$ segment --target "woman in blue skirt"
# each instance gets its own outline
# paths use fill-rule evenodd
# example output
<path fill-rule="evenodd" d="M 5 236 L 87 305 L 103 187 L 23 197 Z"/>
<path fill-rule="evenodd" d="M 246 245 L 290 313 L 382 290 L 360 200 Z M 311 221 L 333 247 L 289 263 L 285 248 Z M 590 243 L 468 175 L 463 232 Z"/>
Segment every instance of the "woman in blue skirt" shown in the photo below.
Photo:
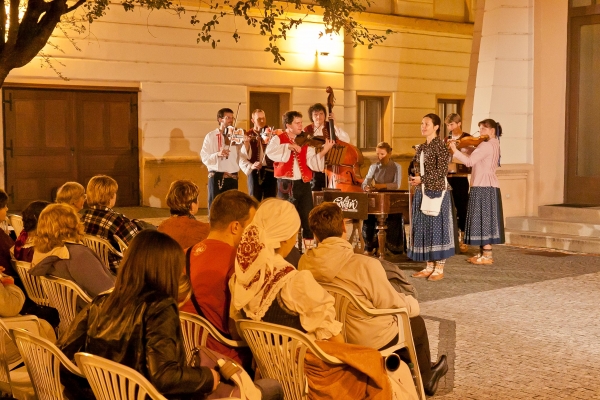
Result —
<path fill-rule="evenodd" d="M 450 159 L 447 148 L 438 135 L 441 124 L 440 118 L 435 114 L 427 114 L 423 119 L 421 125 L 421 135 L 426 138 L 426 142 L 418 146 L 413 162 L 416 167 L 416 176 L 411 179 L 411 183 L 416 189 L 412 206 L 412 219 L 411 223 L 412 239 L 412 244 L 408 252 L 408 257 L 416 261 L 425 261 L 427 267 L 411 276 L 418 278 L 426 278 L 432 281 L 442 280 L 444 275 L 443 271 L 446 258 L 455 254 L 455 248 L 454 221 L 448 183 L 446 179 Z M 430 206 L 423 208 L 430 211 L 426 214 L 422 210 L 423 194 L 434 200 L 442 198 L 438 214 L 434 216 Z"/>
<path fill-rule="evenodd" d="M 504 244 L 504 229 L 501 196 L 498 179 L 496 175 L 496 169 L 500 164 L 500 145 L 499 138 L 503 132 L 500 124 L 491 119 L 485 119 L 479 123 L 480 134 L 490 136 L 489 140 L 480 144 L 470 156 L 458 151 L 454 142 L 450 142 L 450 147 L 456 158 L 472 169 L 471 182 L 471 188 L 466 221 L 465 239 L 464 243 L 472 245 L 480 245 L 480 250 L 477 255 L 467 260 L 473 264 L 488 265 L 493 263 L 492 252 L 492 244 Z"/>

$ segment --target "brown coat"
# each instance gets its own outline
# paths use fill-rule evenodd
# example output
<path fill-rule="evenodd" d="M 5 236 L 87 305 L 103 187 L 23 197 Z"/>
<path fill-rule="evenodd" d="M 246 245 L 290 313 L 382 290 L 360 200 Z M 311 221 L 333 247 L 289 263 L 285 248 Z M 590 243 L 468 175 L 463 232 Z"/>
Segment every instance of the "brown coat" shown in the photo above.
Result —
<path fill-rule="evenodd" d="M 159 225 L 158 230 L 170 236 L 178 242 L 183 249 L 186 249 L 194 245 L 207 238 L 210 228 L 210 224 L 198 221 L 187 216 L 171 216 Z"/>

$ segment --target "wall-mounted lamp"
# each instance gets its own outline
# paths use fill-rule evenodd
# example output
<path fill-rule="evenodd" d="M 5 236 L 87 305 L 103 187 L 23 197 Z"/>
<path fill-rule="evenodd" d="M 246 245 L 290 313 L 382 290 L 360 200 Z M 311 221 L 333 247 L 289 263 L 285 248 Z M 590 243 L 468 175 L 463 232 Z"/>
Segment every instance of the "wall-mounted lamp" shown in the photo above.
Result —
<path fill-rule="evenodd" d="M 319 38 L 317 42 L 318 44 L 318 55 L 323 56 L 328 56 L 333 48 L 334 45 L 333 36 L 331 33 L 324 33 L 320 32 L 319 34 Z"/>

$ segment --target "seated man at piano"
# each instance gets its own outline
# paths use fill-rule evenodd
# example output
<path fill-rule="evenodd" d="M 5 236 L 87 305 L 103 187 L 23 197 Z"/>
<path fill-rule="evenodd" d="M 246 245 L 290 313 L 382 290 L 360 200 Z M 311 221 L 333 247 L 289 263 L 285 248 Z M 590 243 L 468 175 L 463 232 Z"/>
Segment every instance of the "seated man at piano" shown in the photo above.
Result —
<path fill-rule="evenodd" d="M 379 260 L 359 254 L 355 254 L 351 244 L 345 238 L 346 230 L 342 210 L 336 203 L 324 202 L 313 209 L 309 215 L 309 223 L 313 233 L 319 242 L 318 246 L 309 250 L 301 257 L 298 267 L 300 271 L 310 271 L 317 282 L 332 284 L 342 287 L 354 294 L 366 307 L 376 309 L 407 308 L 420 373 L 422 378 L 425 392 L 428 396 L 434 396 L 440 378 L 444 376 L 448 369 L 446 355 L 440 356 L 437 362 L 432 365 L 427 329 L 423 318 L 419 315 L 420 309 L 418 301 L 411 295 L 407 295 L 396 291 L 387 278 L 384 268 Z M 346 322 L 347 342 L 382 350 L 389 348 L 397 344 L 399 337 L 397 317 L 391 315 L 367 317 L 350 305 Z M 406 360 L 407 355 L 402 348 L 398 354 Z"/>
<path fill-rule="evenodd" d="M 391 160 L 392 148 L 387 142 L 380 142 L 376 148 L 376 154 L 379 162 L 372 164 L 362 185 L 364 191 L 397 190 L 400 188 L 401 176 L 401 170 L 400 165 Z M 403 218 L 402 214 L 390 214 L 387 219 L 387 234 L 386 245 L 388 249 L 395 253 L 401 253 L 404 248 L 404 243 Z M 378 218 L 374 215 L 369 215 L 368 219 L 364 220 L 362 232 L 365 243 L 365 255 L 372 255 L 379 247 L 376 227 Z"/>

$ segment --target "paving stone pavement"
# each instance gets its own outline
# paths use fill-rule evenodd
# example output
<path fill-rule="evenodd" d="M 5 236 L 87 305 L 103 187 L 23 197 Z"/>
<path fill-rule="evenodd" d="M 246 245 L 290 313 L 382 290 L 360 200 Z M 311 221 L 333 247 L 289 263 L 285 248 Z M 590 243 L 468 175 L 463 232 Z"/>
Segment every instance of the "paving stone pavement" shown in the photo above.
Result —
<path fill-rule="evenodd" d="M 600 287 L 600 257 L 503 246 L 496 246 L 494 250 L 495 265 L 491 266 L 475 266 L 465 262 L 466 256 L 456 256 L 448 260 L 444 280 L 436 282 L 412 279 L 419 291 L 421 314 L 426 320 L 431 344 L 432 359 L 436 360 L 439 354 L 447 354 L 450 368 L 446 377 L 441 381 L 436 398 L 447 400 L 462 399 L 600 399 L 600 340 L 600 322 L 597 299 Z M 399 263 L 407 275 L 422 268 L 422 264 L 404 262 Z"/>

